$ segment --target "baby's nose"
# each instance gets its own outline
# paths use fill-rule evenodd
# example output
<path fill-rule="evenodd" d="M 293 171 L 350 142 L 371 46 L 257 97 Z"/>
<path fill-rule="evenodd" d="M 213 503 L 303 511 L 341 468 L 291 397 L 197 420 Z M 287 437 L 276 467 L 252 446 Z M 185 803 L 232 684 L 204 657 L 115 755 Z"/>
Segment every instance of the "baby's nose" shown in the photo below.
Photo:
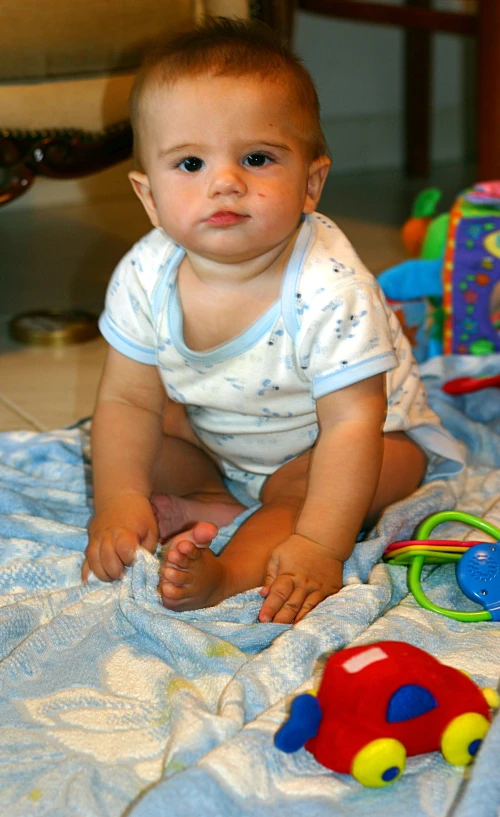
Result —
<path fill-rule="evenodd" d="M 239 168 L 231 166 L 226 166 L 218 168 L 214 172 L 210 184 L 209 195 L 230 195 L 234 194 L 239 195 L 243 195 L 246 191 L 246 185 Z"/>

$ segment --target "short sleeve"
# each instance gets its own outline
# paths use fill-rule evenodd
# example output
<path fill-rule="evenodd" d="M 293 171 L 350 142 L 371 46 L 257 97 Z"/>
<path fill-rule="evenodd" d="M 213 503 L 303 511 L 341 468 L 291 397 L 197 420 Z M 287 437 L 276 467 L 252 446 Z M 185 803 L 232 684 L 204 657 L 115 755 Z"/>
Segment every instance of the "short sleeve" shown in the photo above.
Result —
<path fill-rule="evenodd" d="M 100 331 L 109 344 L 126 356 L 142 363 L 157 365 L 157 339 L 153 321 L 150 299 L 146 289 L 143 272 L 143 262 L 137 244 L 122 260 L 115 269 L 107 289 L 104 311 L 99 320 Z"/>
<path fill-rule="evenodd" d="M 374 278 L 367 276 L 335 288 L 323 288 L 317 292 L 304 312 L 304 318 L 300 333 L 299 345 L 300 366 L 306 378 L 311 381 L 313 398 L 318 399 L 327 394 L 398 366 L 398 361 L 394 348 L 394 338 L 398 330 L 394 317 Z"/>

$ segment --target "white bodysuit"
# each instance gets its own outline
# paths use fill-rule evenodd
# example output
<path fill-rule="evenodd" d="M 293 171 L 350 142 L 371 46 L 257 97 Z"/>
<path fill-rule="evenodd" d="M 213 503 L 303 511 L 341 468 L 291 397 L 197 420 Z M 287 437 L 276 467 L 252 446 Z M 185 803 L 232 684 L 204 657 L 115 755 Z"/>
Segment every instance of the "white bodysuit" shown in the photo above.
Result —
<path fill-rule="evenodd" d="M 429 407 L 409 343 L 373 275 L 365 268 L 345 236 L 333 222 L 317 213 L 304 218 L 283 278 L 280 298 L 255 322 L 232 340 L 208 351 L 194 352 L 184 344 L 182 311 L 177 286 L 177 271 L 185 251 L 157 228 L 140 240 L 117 266 L 108 288 L 105 311 L 100 320 L 101 333 L 116 350 L 139 362 L 157 366 L 169 398 L 185 404 L 192 427 L 204 444 L 215 454 L 225 475 L 242 483 L 255 499 L 266 477 L 289 460 L 313 446 L 318 434 L 315 401 L 326 394 L 385 371 L 388 407 L 384 431 L 406 431 L 429 455 L 428 479 L 456 474 L 463 466 L 462 450 Z"/>

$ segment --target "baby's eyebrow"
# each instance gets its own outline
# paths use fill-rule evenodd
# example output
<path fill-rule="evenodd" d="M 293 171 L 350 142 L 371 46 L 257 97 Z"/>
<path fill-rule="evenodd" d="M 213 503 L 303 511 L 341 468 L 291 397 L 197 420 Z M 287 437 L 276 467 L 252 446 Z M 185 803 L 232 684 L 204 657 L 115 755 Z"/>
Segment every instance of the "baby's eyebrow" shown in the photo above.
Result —
<path fill-rule="evenodd" d="M 158 152 L 158 159 L 180 151 L 184 151 L 188 149 L 193 150 L 197 150 L 196 146 L 189 144 L 185 144 L 177 145 L 173 147 L 169 148 L 160 148 Z"/>
<path fill-rule="evenodd" d="M 292 148 L 288 145 L 284 143 L 272 142 L 265 140 L 261 141 L 263 142 L 258 142 L 260 141 L 249 143 L 254 144 L 261 145 L 267 147 L 271 147 L 286 150 L 291 152 Z"/>
<path fill-rule="evenodd" d="M 263 139 L 265 140 L 255 140 L 249 141 L 242 146 L 242 150 L 249 150 L 252 148 L 256 150 L 263 148 L 272 148 L 284 150 L 291 152 L 292 148 L 288 145 L 284 143 L 270 141 Z M 195 145 L 191 143 L 186 143 L 167 148 L 160 148 L 158 152 L 158 159 L 162 158 L 178 152 L 191 151 L 191 152 L 202 151 L 203 147 L 199 145 Z"/>

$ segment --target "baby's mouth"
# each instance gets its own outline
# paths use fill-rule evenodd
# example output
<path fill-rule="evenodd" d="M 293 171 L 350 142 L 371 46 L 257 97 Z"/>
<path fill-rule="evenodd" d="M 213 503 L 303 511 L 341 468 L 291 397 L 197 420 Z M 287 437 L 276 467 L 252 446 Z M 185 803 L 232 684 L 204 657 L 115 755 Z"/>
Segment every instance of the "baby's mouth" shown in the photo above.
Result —
<path fill-rule="evenodd" d="M 213 214 L 205 220 L 206 223 L 218 226 L 230 226 L 239 223 L 249 217 L 229 210 L 220 210 Z"/>

